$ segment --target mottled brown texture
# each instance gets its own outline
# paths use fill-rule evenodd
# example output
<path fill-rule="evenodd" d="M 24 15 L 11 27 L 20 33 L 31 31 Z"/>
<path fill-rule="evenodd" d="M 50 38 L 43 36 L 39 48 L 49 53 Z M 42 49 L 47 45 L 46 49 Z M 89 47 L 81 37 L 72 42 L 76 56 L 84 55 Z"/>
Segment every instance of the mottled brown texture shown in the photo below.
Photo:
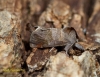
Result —
<path fill-rule="evenodd" d="M 78 64 L 78 63 L 67 56 L 66 57 L 65 53 L 63 53 L 59 52 L 57 55 L 53 56 L 51 56 L 47 66 L 48 68 L 48 70 L 44 73 L 44 77 L 54 77 L 52 76 L 57 77 L 75 77 L 75 76 L 79 77 L 83 77 L 83 71 Z"/>
<path fill-rule="evenodd" d="M 6 1 L 1 0 L 0 3 L 0 76 L 7 77 L 5 76 L 11 77 L 15 76 L 16 77 L 20 77 L 21 75 L 22 74 L 18 73 L 17 68 L 20 72 L 22 61 L 22 53 L 24 53 L 25 52 L 24 47 L 22 43 L 21 36 L 20 31 L 21 33 L 21 17 L 20 19 L 21 15 L 21 4 L 19 0 L 4 0 Z M 12 70 L 9 70 L 10 68 Z M 7 71 L 8 69 L 8 72 L 5 71 Z M 15 70 L 17 71 L 14 71 Z"/>
<path fill-rule="evenodd" d="M 38 24 L 38 25 L 43 26 L 45 23 L 49 21 L 49 22 L 53 22 L 54 26 L 54 27 L 58 28 L 62 28 L 62 25 L 67 26 L 68 26 L 69 20 L 71 19 L 72 15 L 71 11 L 70 6 L 63 2 L 64 1 L 51 0 L 51 1 L 46 10 L 46 11 L 43 12 L 39 19 Z"/>
<path fill-rule="evenodd" d="M 21 55 L 20 49 L 22 49 L 23 48 L 21 43 L 20 34 L 20 21 L 16 19 L 18 19 L 19 18 L 7 11 L 0 11 L 0 24 L 1 30 L 0 35 L 1 39 L 0 37 L 1 45 L 0 43 L 1 46 L 0 47 L 1 51 L 0 52 L 1 52 L 0 56 L 1 54 L 0 61 L 2 61 L 1 64 L 1 66 L 4 66 L 1 68 L 7 68 L 13 66 L 13 63 L 11 62 L 15 61 L 15 62 L 14 66 L 18 66 L 16 65 L 18 61 L 20 63 L 21 56 L 20 53 Z M 19 58 L 19 61 L 16 60 L 16 58 Z"/>
<path fill-rule="evenodd" d="M 88 20 L 92 13 L 92 9 L 95 1 L 93 0 L 62 0 L 65 2 L 69 4 L 71 8 L 73 13 L 81 15 L 82 19 L 81 24 L 82 24 L 81 28 L 82 26 L 83 30 L 86 29 L 88 22 Z"/>
<path fill-rule="evenodd" d="M 99 43 L 100 43 L 100 9 L 92 18 L 91 23 L 90 21 L 87 29 L 87 37 L 90 37 L 92 41 Z"/>
<path fill-rule="evenodd" d="M 100 30 L 99 26 L 100 14 L 100 0 L 0 0 L 0 77 L 59 77 L 76 77 L 74 76 L 81 77 L 100 77 Z M 54 48 L 40 48 L 35 49 L 30 47 L 29 43 L 31 32 L 35 30 L 36 26 L 42 26 L 46 28 L 60 28 L 60 29 L 66 26 L 69 26 L 74 27 L 80 39 L 78 43 L 79 44 L 75 43 L 76 47 L 73 45 L 73 47 L 69 49 L 69 53 L 68 51 L 69 56 L 65 54 L 66 53 L 61 50 L 65 49 L 63 47 L 59 47 L 51 46 Z M 11 69 L 21 69 L 25 71 L 16 72 L 18 71 L 11 72 L 13 71 L 6 72 L 2 72 L 2 70 L 7 70 L 5 69 L 9 67 Z M 55 32 L 57 31 L 53 31 L 53 37 L 54 35 L 57 37 L 56 40 L 59 40 Z M 32 27 L 29 28 L 29 24 L 28 26 L 27 23 L 30 23 Z M 83 48 L 83 50 L 76 48 L 78 47 Z M 70 33 L 70 30 L 64 31 Z M 48 39 L 52 40 L 50 35 Z M 72 31 L 71 37 L 73 37 L 73 33 Z M 58 35 L 61 32 L 57 32 Z M 39 42 L 41 41 L 40 39 Z"/>
<path fill-rule="evenodd" d="M 46 64 L 48 60 L 51 55 L 55 55 L 57 51 L 55 48 L 49 49 L 51 48 L 47 49 L 40 49 L 34 48 L 28 57 L 26 61 L 28 66 L 29 71 L 31 72 L 36 70 L 40 70 L 44 67 L 42 66 L 46 66 L 44 65 Z"/>
<path fill-rule="evenodd" d="M 72 27 L 74 27 L 76 31 L 77 32 L 80 39 L 84 41 L 86 40 L 82 27 L 82 16 L 78 14 L 74 14 L 72 19 L 69 25 Z"/>
<path fill-rule="evenodd" d="M 27 28 L 26 24 L 29 23 L 31 23 L 33 25 L 37 25 L 38 21 L 39 18 L 42 12 L 46 9 L 48 4 L 49 4 L 49 1 L 47 0 L 21 0 L 22 9 L 22 13 L 21 17 L 22 21 L 22 27 L 21 25 L 22 32 L 21 33 L 22 39 L 24 42 L 28 42 L 30 38 L 29 39 L 31 32 L 30 34 L 29 30 L 25 29 Z M 27 37 L 27 38 L 26 39 L 26 37 Z"/>

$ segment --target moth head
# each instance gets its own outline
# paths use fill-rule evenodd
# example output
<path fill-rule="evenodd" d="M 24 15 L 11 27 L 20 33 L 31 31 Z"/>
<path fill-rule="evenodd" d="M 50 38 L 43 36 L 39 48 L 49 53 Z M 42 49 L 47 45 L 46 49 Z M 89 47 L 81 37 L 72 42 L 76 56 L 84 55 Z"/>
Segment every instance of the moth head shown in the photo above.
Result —
<path fill-rule="evenodd" d="M 45 39 L 44 34 L 44 30 L 46 30 L 46 29 L 39 26 L 38 26 L 35 31 L 32 32 L 30 38 L 30 47 L 40 47 L 40 49 L 45 42 L 45 41 L 44 37 Z"/>

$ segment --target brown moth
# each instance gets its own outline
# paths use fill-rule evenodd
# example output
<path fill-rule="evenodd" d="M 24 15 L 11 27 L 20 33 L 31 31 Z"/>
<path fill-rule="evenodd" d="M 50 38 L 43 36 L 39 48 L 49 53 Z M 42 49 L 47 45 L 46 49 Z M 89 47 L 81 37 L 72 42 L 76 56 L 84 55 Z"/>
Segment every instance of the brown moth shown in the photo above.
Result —
<path fill-rule="evenodd" d="M 82 46 L 81 46 L 77 43 L 78 41 L 78 37 L 76 32 L 74 28 L 72 27 L 66 27 L 62 29 L 54 28 L 49 28 L 39 27 L 34 31 L 33 31 L 30 37 L 30 47 L 35 48 L 35 47 L 38 48 L 55 47 L 60 46 L 65 46 L 65 50 L 67 54 L 68 51 L 73 45 L 77 47 L 78 48 L 83 50 Z"/>

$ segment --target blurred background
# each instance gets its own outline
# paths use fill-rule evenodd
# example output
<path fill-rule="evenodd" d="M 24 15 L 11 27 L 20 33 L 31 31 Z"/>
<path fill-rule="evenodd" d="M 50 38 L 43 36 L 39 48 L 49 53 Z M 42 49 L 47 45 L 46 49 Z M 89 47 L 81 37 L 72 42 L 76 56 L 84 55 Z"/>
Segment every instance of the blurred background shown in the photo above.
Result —
<path fill-rule="evenodd" d="M 32 25 L 33 26 L 43 26 L 47 28 L 51 27 L 58 28 L 63 28 L 69 26 L 74 27 L 81 41 L 87 43 L 86 47 L 87 46 L 88 48 L 88 44 L 88 43 L 98 44 L 99 46 L 100 42 L 100 0 L 0 0 L 0 62 L 0 77 L 14 77 L 12 76 L 19 77 L 41 77 L 44 72 L 42 69 L 42 75 L 40 72 L 41 72 L 40 68 L 43 69 L 43 67 L 45 64 L 47 60 L 45 60 L 51 56 L 51 55 L 55 55 L 55 50 L 57 50 L 58 49 L 53 49 L 54 53 L 49 52 L 50 48 L 42 50 L 36 50 L 36 51 L 29 46 L 29 41 L 31 33 L 31 31 L 28 25 L 28 23 Z M 14 68 L 23 69 L 26 71 L 17 71 L 17 73 L 12 73 L 6 72 L 6 73 L 2 70 L 7 69 L 10 67 L 11 69 Z M 40 70 L 30 73 L 29 72 L 29 67 L 35 68 L 35 64 L 37 63 L 40 63 L 38 67 L 34 70 Z M 84 77 L 83 76 L 83 74 L 81 73 L 82 74 L 75 77 Z M 100 63 L 100 56 L 97 56 L 97 57 L 99 61 Z M 44 77 L 52 77 L 52 76 L 45 75 Z M 85 77 L 89 77 L 89 74 L 85 75 L 84 76 Z M 32 59 L 32 54 L 37 54 L 33 57 Z M 75 76 L 67 76 L 66 74 L 66 77 L 73 77 Z M 43 61 L 43 65 L 39 62 Z M 96 77 L 99 77 L 100 75 L 99 73 Z M 57 77 L 57 76 L 53 74 L 53 77 L 56 76 Z M 44 55 L 44 52 L 48 52 L 46 53 Z M 30 55 L 31 53 L 31 57 L 30 59 Z M 41 76 L 37 76 L 40 74 Z M 42 58 L 39 57 L 42 56 Z M 100 71 L 98 71 L 99 72 L 100 74 Z M 91 74 L 92 75 L 93 71 Z M 60 76 L 63 77 L 65 76 Z"/>

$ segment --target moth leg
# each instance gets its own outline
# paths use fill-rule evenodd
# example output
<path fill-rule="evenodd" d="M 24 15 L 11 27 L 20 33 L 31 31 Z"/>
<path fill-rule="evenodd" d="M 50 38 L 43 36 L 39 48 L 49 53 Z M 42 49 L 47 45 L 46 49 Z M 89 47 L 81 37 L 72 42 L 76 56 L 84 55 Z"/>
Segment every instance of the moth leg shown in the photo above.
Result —
<path fill-rule="evenodd" d="M 75 47 L 79 49 L 80 50 L 84 51 L 84 50 L 83 46 L 78 43 L 75 43 Z"/>
<path fill-rule="evenodd" d="M 56 48 L 53 47 L 48 51 L 51 52 Z"/>
<path fill-rule="evenodd" d="M 73 44 L 67 44 L 64 49 L 66 52 L 67 55 L 70 48 L 71 48 Z"/>

